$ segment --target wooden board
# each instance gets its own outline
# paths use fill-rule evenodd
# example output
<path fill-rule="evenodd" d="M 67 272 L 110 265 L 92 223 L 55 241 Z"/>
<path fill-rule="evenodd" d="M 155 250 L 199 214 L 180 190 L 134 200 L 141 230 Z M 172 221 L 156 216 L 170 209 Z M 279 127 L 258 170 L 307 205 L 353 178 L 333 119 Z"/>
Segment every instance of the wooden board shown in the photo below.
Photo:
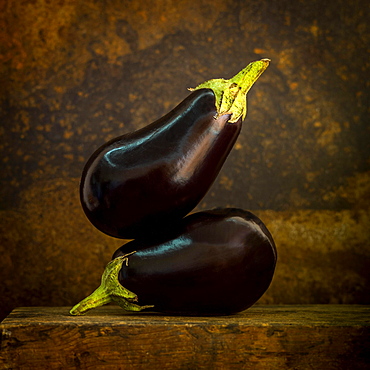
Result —
<path fill-rule="evenodd" d="M 164 316 L 152 313 L 127 314 L 117 306 L 105 306 L 92 311 L 85 316 L 75 317 L 69 316 L 67 307 L 36 307 L 16 308 L 1 324 L 1 348 L 0 365 L 1 369 L 195 369 L 352 369 L 370 369 L 370 306 L 348 305 L 255 306 L 237 315 L 217 317 L 192 317 Z"/>

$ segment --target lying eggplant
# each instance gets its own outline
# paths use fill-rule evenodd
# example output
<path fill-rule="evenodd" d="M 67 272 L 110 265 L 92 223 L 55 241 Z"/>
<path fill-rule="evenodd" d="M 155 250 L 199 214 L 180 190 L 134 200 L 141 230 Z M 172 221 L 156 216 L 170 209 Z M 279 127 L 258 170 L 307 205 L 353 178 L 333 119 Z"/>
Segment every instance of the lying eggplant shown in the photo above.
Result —
<path fill-rule="evenodd" d="M 109 302 L 114 301 L 127 311 L 139 311 L 147 307 L 161 313 L 196 315 L 219 315 L 236 313 L 253 305 L 264 293 L 270 285 L 274 273 L 277 257 L 277 253 L 273 238 L 262 221 L 250 212 L 239 209 L 229 208 L 194 213 L 181 220 L 171 235 L 152 244 L 148 241 L 140 242 L 136 240 L 130 241 L 115 252 L 103 275 L 101 287 L 70 310 L 71 315 L 80 315 L 91 309 Z M 136 304 L 137 299 L 143 306 Z"/>
<path fill-rule="evenodd" d="M 139 130 L 116 138 L 101 146 L 86 163 L 82 175 L 80 187 L 80 196 L 83 209 L 91 223 L 102 232 L 117 238 L 134 239 L 140 237 L 144 228 L 147 235 L 162 225 L 170 226 L 173 222 L 183 217 L 196 207 L 213 183 L 237 138 L 241 128 L 241 121 L 245 118 L 247 106 L 246 95 L 253 84 L 268 66 L 270 60 L 264 59 L 250 64 L 230 80 L 217 79 L 208 81 L 200 85 L 182 102 L 168 114 L 151 124 Z"/>

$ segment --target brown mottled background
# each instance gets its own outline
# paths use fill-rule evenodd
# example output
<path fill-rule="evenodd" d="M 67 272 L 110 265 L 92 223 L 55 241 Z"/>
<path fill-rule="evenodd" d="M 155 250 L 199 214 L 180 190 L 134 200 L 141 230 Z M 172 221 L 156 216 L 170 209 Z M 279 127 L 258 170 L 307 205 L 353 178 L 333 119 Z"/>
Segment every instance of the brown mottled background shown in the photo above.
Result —
<path fill-rule="evenodd" d="M 369 223 L 370 187 L 369 82 L 370 9 L 368 0 L 233 1 L 229 0 L 158 0 L 154 2 L 111 0 L 59 0 L 0 0 L 1 123 L 0 128 L 0 230 L 1 318 L 16 306 L 43 305 L 73 305 L 96 288 L 104 267 L 121 241 L 105 236 L 90 225 L 80 207 L 78 195 L 79 177 L 85 161 L 94 150 L 108 139 L 144 126 L 163 115 L 188 95 L 187 88 L 211 78 L 230 77 L 252 60 L 267 57 L 273 61 L 249 94 L 249 112 L 239 139 L 217 180 L 199 207 L 236 206 L 251 210 L 261 217 L 274 235 L 279 253 L 277 270 L 272 285 L 259 303 L 289 304 L 320 303 L 370 303 L 369 281 L 370 261 Z"/>

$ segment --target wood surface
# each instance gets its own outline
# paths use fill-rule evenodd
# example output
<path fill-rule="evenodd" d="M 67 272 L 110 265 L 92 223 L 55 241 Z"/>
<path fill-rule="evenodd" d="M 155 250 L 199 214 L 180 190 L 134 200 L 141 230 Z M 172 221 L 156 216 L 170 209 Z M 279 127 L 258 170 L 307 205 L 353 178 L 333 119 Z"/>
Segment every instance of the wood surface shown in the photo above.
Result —
<path fill-rule="evenodd" d="M 79 317 L 69 316 L 69 307 L 28 307 L 15 309 L 1 324 L 1 342 L 0 369 L 198 369 L 370 369 L 370 306 L 352 305 L 304 305 L 294 306 L 256 305 L 248 310 L 232 316 L 208 317 L 165 316 L 150 312 L 129 315 L 117 306 L 104 306 Z"/>

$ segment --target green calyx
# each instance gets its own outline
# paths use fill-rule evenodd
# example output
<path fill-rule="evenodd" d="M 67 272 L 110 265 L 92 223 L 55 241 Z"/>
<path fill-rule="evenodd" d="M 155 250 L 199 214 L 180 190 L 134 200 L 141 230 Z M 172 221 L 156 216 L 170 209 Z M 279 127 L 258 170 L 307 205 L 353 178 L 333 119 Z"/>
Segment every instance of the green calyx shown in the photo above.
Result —
<path fill-rule="evenodd" d="M 90 295 L 73 307 L 70 311 L 70 315 L 82 315 L 88 311 L 111 302 L 115 302 L 126 311 L 140 311 L 144 309 L 154 307 L 152 306 L 140 306 L 132 302 L 137 301 L 137 295 L 122 286 L 119 281 L 118 276 L 124 262 L 128 265 L 128 256 L 136 252 L 131 252 L 133 253 L 118 257 L 108 263 L 103 273 L 101 280 L 101 285 Z"/>
<path fill-rule="evenodd" d="M 216 101 L 217 117 L 226 114 L 233 114 L 229 122 L 233 123 L 237 121 L 241 116 L 244 121 L 247 113 L 247 99 L 246 97 L 248 92 L 256 81 L 267 68 L 270 62 L 270 59 L 261 59 L 263 60 L 256 61 L 249 64 L 237 74 L 229 80 L 221 79 L 213 79 L 205 82 L 189 90 L 192 91 L 204 88 L 212 89 L 215 95 Z"/>

